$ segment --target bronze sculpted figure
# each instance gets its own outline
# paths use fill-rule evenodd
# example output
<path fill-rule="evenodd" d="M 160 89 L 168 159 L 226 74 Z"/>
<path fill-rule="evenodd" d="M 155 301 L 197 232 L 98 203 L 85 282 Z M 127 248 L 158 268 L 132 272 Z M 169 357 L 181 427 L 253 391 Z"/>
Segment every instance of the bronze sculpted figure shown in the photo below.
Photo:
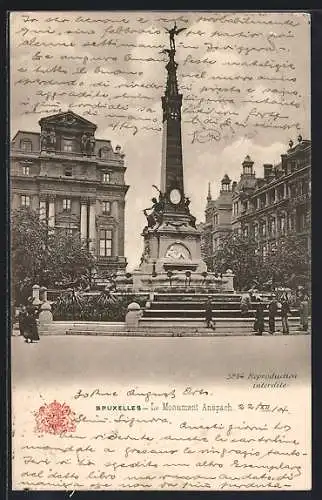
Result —
<path fill-rule="evenodd" d="M 175 53 L 175 36 L 177 35 L 184 30 L 186 30 L 186 28 L 182 28 L 178 29 L 175 21 L 174 27 L 170 29 L 165 28 L 167 29 L 165 30 L 169 33 L 170 41 L 170 50 L 173 50 Z"/>
<path fill-rule="evenodd" d="M 43 130 L 41 133 L 40 140 L 41 146 L 41 150 L 46 149 L 54 149 L 56 144 L 56 134 L 54 129 L 49 129 L 51 130 L 46 129 L 48 130 Z"/>
<path fill-rule="evenodd" d="M 86 133 L 84 133 L 81 138 L 81 150 L 84 154 L 86 152 L 88 141 L 88 137 Z"/>
<path fill-rule="evenodd" d="M 81 137 L 81 145 L 80 143 L 81 148 L 81 152 L 89 155 L 94 153 L 95 145 L 95 139 L 93 135 L 89 135 L 84 132 L 82 136 Z"/>

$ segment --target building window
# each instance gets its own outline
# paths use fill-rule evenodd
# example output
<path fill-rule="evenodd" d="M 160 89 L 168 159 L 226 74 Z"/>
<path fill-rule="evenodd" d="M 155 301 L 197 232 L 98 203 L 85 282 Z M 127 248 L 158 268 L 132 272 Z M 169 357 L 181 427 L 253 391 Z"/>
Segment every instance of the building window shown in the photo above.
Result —
<path fill-rule="evenodd" d="M 246 237 L 248 236 L 248 226 L 245 226 L 243 229 L 243 236 Z"/>
<path fill-rule="evenodd" d="M 254 226 L 254 237 L 257 238 L 258 236 L 258 226 L 256 223 Z"/>
<path fill-rule="evenodd" d="M 20 141 L 20 149 L 25 152 L 31 152 L 32 150 L 32 144 L 31 140 L 25 140 L 25 139 Z"/>
<path fill-rule="evenodd" d="M 25 195 L 22 195 L 21 198 L 21 206 L 26 207 L 30 207 L 30 197 Z"/>
<path fill-rule="evenodd" d="M 68 227 L 69 228 L 63 228 L 63 230 L 62 230 L 65 235 L 68 236 L 73 236 L 73 229 Z"/>
<path fill-rule="evenodd" d="M 295 183 L 291 184 L 293 185 L 290 185 L 289 189 L 290 193 L 290 197 L 292 198 L 297 196 L 297 187 Z"/>
<path fill-rule="evenodd" d="M 273 236 L 275 235 L 276 231 L 276 220 L 274 217 L 271 221 L 271 232 Z"/>
<path fill-rule="evenodd" d="M 73 227 L 69 224 L 68 225 L 60 226 L 57 227 L 58 231 L 63 235 L 71 237 L 72 236 L 77 232 L 77 229 Z"/>
<path fill-rule="evenodd" d="M 71 199 L 63 199 L 63 210 L 66 211 L 71 211 Z"/>
<path fill-rule="evenodd" d="M 303 193 L 305 195 L 309 193 L 309 185 L 307 181 L 305 179 L 302 183 L 302 195 Z"/>
<path fill-rule="evenodd" d="M 30 166 L 24 165 L 22 167 L 22 174 L 26 176 L 29 176 L 30 174 Z"/>
<path fill-rule="evenodd" d="M 214 225 L 218 225 L 218 214 L 215 214 L 214 217 Z"/>
<path fill-rule="evenodd" d="M 261 208 L 264 208 L 266 205 L 266 195 L 264 194 L 261 198 Z"/>
<path fill-rule="evenodd" d="M 266 237 L 266 223 L 262 223 L 261 228 L 261 235 L 264 237 Z"/>
<path fill-rule="evenodd" d="M 105 148 L 101 148 L 99 152 L 99 155 L 101 159 L 107 159 L 109 158 L 110 150 L 108 148 L 104 147 Z"/>
<path fill-rule="evenodd" d="M 263 244 L 262 251 L 263 258 L 266 258 L 268 253 L 268 248 L 266 244 L 264 246 Z"/>
<path fill-rule="evenodd" d="M 272 205 L 275 201 L 275 189 L 272 189 L 269 193 L 269 201 Z"/>
<path fill-rule="evenodd" d="M 102 175 L 102 181 L 105 183 L 109 183 L 110 181 L 110 173 L 106 172 L 105 171 Z"/>
<path fill-rule="evenodd" d="M 72 152 L 74 148 L 73 147 L 73 140 L 67 139 L 63 139 L 63 142 L 62 146 L 63 146 L 62 150 L 66 152 Z"/>
<path fill-rule="evenodd" d="M 233 213 L 234 215 L 238 215 L 239 210 L 238 203 L 239 202 L 235 202 L 233 206 Z"/>
<path fill-rule="evenodd" d="M 109 214 L 111 209 L 111 205 L 110 201 L 104 201 L 102 205 L 103 205 L 103 214 Z"/>
<path fill-rule="evenodd" d="M 285 217 L 283 216 L 281 216 L 279 220 L 279 226 L 281 234 L 284 234 L 285 232 Z"/>
<path fill-rule="evenodd" d="M 279 186 L 278 191 L 278 201 L 283 200 L 284 196 L 284 186 L 282 185 L 283 186 Z"/>
<path fill-rule="evenodd" d="M 73 172 L 72 171 L 72 167 L 70 166 L 66 166 L 64 169 L 64 175 L 67 177 L 72 177 Z"/>
<path fill-rule="evenodd" d="M 99 255 L 102 257 L 108 257 L 112 255 L 112 232 L 111 230 L 101 229 L 100 232 L 100 238 Z"/>

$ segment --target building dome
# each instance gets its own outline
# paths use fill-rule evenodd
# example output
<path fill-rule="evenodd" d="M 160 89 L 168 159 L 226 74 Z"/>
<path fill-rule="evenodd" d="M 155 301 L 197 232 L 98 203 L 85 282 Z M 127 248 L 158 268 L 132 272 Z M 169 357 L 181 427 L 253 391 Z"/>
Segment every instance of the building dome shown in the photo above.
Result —
<path fill-rule="evenodd" d="M 222 184 L 230 184 L 231 180 L 227 174 L 225 174 L 221 181 Z"/>

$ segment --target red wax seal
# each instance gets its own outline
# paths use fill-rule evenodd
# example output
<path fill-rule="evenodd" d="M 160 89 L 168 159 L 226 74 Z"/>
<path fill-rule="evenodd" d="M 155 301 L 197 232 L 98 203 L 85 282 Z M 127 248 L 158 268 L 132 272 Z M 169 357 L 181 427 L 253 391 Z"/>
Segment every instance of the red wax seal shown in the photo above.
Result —
<path fill-rule="evenodd" d="M 36 422 L 36 430 L 39 432 L 43 432 L 53 434 L 60 434 L 63 432 L 72 432 L 76 430 L 75 418 L 75 414 L 68 405 L 64 403 L 62 404 L 56 401 L 51 402 L 53 403 L 43 405 L 39 409 L 35 414 Z"/>

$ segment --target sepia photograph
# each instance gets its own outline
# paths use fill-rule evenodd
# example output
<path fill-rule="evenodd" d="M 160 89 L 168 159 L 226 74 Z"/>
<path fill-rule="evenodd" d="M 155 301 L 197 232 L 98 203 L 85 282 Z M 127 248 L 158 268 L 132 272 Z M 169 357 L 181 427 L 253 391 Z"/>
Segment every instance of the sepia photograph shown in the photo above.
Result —
<path fill-rule="evenodd" d="M 98 490 L 183 490 L 218 491 L 309 490 L 311 486 L 311 153 L 310 14 L 306 12 L 124 11 L 18 11 L 10 13 L 10 121 L 11 341 L 12 490 Z"/>

